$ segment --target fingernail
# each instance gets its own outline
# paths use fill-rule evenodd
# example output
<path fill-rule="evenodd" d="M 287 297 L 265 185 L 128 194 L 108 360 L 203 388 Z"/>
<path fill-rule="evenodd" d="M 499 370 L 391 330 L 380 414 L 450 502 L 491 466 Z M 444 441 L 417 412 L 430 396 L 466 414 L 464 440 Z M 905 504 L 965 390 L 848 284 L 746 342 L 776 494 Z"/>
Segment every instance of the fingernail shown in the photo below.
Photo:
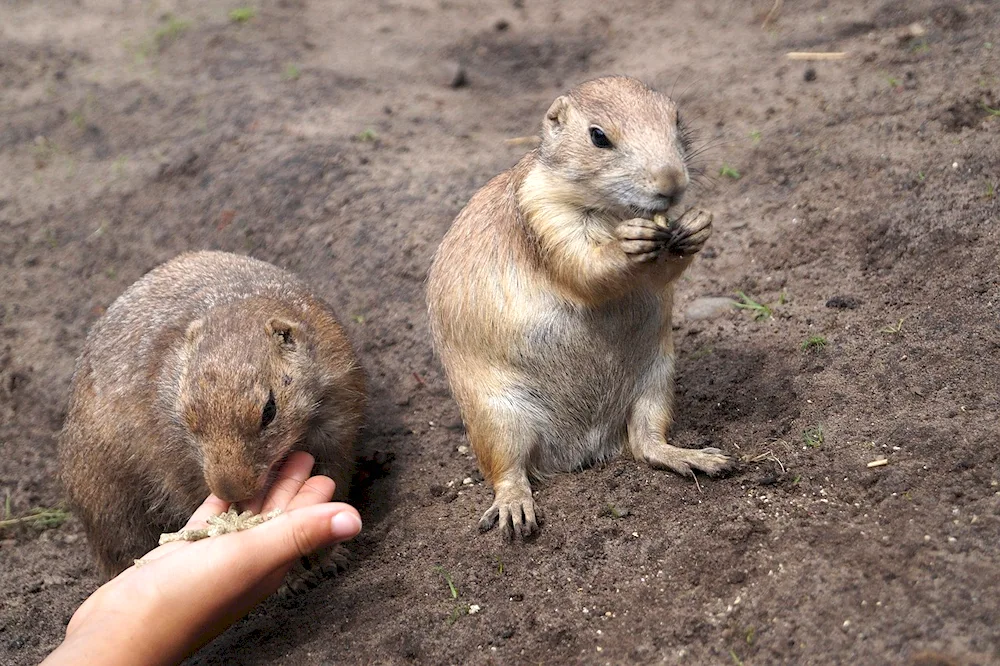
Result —
<path fill-rule="evenodd" d="M 359 533 L 362 528 L 362 522 L 354 513 L 345 511 L 334 516 L 332 520 L 332 527 L 335 534 L 342 535 L 348 535 L 353 536 Z"/>

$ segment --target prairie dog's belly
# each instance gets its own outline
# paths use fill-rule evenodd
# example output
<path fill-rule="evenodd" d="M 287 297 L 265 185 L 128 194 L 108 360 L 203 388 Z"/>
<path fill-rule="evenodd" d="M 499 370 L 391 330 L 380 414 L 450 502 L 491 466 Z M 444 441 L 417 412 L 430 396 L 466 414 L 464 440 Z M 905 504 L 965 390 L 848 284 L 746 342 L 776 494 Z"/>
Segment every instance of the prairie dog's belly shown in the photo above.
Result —
<path fill-rule="evenodd" d="M 519 399 L 530 403 L 530 411 L 539 421 L 539 436 L 528 464 L 536 474 L 572 470 L 619 453 L 626 438 L 627 419 L 637 396 L 641 378 L 660 353 L 661 300 L 655 294 L 641 293 L 610 302 L 599 308 L 574 308 L 553 298 L 537 304 L 528 312 L 536 312 L 523 336 L 513 346 L 510 362 L 523 385 L 514 388 Z"/>

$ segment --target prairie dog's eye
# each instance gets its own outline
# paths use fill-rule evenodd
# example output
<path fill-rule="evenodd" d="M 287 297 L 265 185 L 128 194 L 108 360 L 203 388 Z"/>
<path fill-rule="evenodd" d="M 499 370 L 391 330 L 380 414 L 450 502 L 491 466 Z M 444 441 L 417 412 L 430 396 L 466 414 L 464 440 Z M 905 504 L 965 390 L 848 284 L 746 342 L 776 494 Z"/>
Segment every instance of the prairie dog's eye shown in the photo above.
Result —
<path fill-rule="evenodd" d="M 589 129 L 590 138 L 594 146 L 599 148 L 606 149 L 613 148 L 613 144 L 602 129 L 597 126 L 591 126 Z"/>
<path fill-rule="evenodd" d="M 277 408 L 275 398 L 273 391 L 269 391 L 268 399 L 263 408 L 262 412 L 260 429 L 263 430 L 275 419 Z"/>

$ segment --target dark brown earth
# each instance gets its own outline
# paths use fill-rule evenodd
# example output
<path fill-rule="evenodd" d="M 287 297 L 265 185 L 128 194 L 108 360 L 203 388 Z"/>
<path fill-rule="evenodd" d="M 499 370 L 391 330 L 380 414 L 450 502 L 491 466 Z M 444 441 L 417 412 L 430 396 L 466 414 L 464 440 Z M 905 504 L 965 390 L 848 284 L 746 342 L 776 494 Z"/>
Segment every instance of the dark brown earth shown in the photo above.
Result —
<path fill-rule="evenodd" d="M 245 25 L 227 18 L 236 3 L 13 0 L 0 5 L 0 486 L 14 517 L 61 501 L 53 457 L 73 365 L 89 326 L 127 286 L 151 268 L 185 250 L 211 248 L 247 253 L 298 272 L 340 311 L 370 373 L 373 405 L 364 450 L 395 453 L 390 473 L 365 485 L 355 498 L 366 521 L 350 572 L 293 601 L 268 603 L 196 656 L 192 663 L 412 663 L 1000 664 L 1000 258 L 1000 3 L 988 1 L 785 2 L 762 28 L 773 2 L 506 2 L 403 0 L 351 4 L 293 0 L 263 3 Z M 525 152 L 503 140 L 533 133 L 552 98 L 575 83 L 602 73 L 633 74 L 673 95 L 709 150 L 699 158 L 712 179 L 693 190 L 687 201 L 715 211 L 715 235 L 680 287 L 678 409 L 675 443 L 720 446 L 742 461 L 729 478 L 690 481 L 625 459 L 538 485 L 548 521 L 537 540 L 509 546 L 475 528 L 491 497 L 467 454 L 460 420 L 430 346 L 422 295 L 425 274 L 438 240 L 475 190 Z M 80 524 L 72 518 L 58 529 L 15 528 L 0 532 L 0 664 L 34 664 L 58 643 L 71 612 L 98 584 Z M 696 320 L 682 315 L 696 298 L 739 293 L 771 306 L 773 318 L 757 320 L 746 310 Z M 849 51 L 843 62 L 787 61 L 786 51 Z M 807 446 L 802 433 L 819 426 L 823 441 Z M 826 347 L 803 350 L 809 336 L 824 336 Z M 460 64 L 466 85 L 452 88 Z"/>

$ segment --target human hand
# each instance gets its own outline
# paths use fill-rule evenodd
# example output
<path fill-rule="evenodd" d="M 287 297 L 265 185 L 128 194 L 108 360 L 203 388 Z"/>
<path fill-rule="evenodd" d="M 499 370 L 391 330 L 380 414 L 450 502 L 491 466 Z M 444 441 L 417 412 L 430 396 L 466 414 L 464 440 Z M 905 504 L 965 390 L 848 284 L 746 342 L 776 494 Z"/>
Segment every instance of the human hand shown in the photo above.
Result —
<path fill-rule="evenodd" d="M 252 529 L 192 542 L 170 542 L 151 551 L 143 559 L 145 565 L 128 569 L 93 593 L 74 614 L 67 628 L 66 639 L 43 663 L 47 666 L 85 663 L 161 665 L 176 664 L 227 628 L 280 586 L 287 571 L 300 558 L 320 548 L 355 537 L 362 527 L 358 511 L 346 504 L 329 502 L 336 484 L 326 476 L 309 476 L 315 459 L 306 452 L 292 452 L 269 491 L 246 507 L 257 513 L 279 508 L 284 513 Z M 184 529 L 205 528 L 207 517 L 225 512 L 230 505 L 212 495 L 196 510 Z"/>

